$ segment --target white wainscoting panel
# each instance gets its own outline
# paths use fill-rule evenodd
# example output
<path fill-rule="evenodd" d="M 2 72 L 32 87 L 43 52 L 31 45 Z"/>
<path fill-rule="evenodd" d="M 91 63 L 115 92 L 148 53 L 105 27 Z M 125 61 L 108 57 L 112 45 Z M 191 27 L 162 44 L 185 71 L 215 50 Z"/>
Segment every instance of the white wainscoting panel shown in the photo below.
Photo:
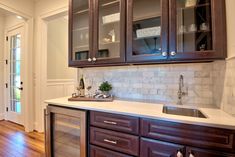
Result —
<path fill-rule="evenodd" d="M 46 99 L 52 99 L 60 97 L 71 96 L 75 91 L 76 81 L 72 79 L 71 80 L 69 79 L 59 79 L 55 80 L 47 80 L 46 95 Z"/>

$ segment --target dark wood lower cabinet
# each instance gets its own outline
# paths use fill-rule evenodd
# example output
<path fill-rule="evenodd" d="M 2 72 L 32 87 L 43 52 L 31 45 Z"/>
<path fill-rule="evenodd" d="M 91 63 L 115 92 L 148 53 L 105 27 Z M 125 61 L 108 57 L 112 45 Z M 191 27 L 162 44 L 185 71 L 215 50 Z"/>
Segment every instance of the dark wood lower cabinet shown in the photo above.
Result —
<path fill-rule="evenodd" d="M 186 150 L 186 157 L 235 157 L 235 155 L 227 154 L 226 154 L 219 152 L 207 150 L 197 148 L 187 147 Z"/>
<path fill-rule="evenodd" d="M 127 155 L 120 153 L 119 153 L 105 149 L 95 146 L 91 145 L 90 148 L 90 157 L 134 157 L 132 156 Z"/>
<path fill-rule="evenodd" d="M 140 157 L 176 157 L 176 156 L 181 154 L 182 156 L 185 152 L 185 147 L 182 145 L 174 144 L 166 142 L 159 141 L 145 138 L 141 138 L 140 151 Z"/>
<path fill-rule="evenodd" d="M 114 114 L 109 114 L 101 112 L 91 112 L 90 117 L 90 157 L 166 157 L 235 157 L 235 131 L 233 130 L 202 126 L 186 124 L 161 120 L 134 117 L 130 116 L 125 116 Z"/>

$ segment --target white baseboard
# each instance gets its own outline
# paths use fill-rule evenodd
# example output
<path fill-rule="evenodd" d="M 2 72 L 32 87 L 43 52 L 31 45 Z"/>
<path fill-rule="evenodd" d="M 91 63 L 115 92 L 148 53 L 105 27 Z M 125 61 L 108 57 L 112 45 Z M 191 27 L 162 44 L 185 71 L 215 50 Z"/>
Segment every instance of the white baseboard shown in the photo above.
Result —
<path fill-rule="evenodd" d="M 4 113 L 0 113 L 0 120 L 4 120 L 5 118 L 5 114 Z"/>

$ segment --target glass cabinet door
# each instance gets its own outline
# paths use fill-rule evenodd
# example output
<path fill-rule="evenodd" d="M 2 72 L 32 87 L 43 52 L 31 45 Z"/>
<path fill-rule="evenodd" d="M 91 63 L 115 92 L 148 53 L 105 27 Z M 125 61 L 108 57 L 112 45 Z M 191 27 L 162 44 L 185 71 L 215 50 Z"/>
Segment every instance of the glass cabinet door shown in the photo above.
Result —
<path fill-rule="evenodd" d="M 128 11 L 127 38 L 127 57 L 128 61 L 153 61 L 159 59 L 167 59 L 168 32 L 168 1 L 164 0 L 148 0 L 148 2 L 145 0 L 128 0 Z"/>
<path fill-rule="evenodd" d="M 83 62 L 87 62 L 88 60 L 91 56 L 91 39 L 92 39 L 91 35 L 92 30 L 91 26 L 92 20 L 91 12 L 90 8 L 91 4 L 90 0 L 71 0 L 70 19 L 70 46 L 70 64 L 71 64 L 75 61 Z"/>
<path fill-rule="evenodd" d="M 224 39 L 225 30 L 223 30 L 224 20 L 225 19 L 221 19 L 223 12 L 223 5 L 222 1 L 204 0 L 171 0 L 170 3 L 171 8 L 170 11 L 170 27 L 171 25 L 170 32 L 170 54 L 171 58 L 187 58 L 191 59 L 216 57 L 216 48 L 221 49 L 223 41 L 217 42 L 218 38 Z M 218 53 L 222 54 L 221 52 Z"/>
<path fill-rule="evenodd" d="M 68 109 L 59 107 L 50 106 L 49 105 L 45 111 L 45 125 L 46 131 L 45 129 L 46 143 L 46 156 L 51 157 L 86 157 L 87 153 L 86 149 L 87 145 L 86 146 L 87 142 L 86 131 L 87 133 L 86 124 L 86 112 L 84 111 Z"/>
<path fill-rule="evenodd" d="M 97 64 L 98 63 L 108 63 L 108 62 L 112 63 L 124 61 L 125 57 L 125 0 L 95 0 L 95 34 L 94 38 L 95 38 L 94 52 L 95 54 L 94 58 Z"/>

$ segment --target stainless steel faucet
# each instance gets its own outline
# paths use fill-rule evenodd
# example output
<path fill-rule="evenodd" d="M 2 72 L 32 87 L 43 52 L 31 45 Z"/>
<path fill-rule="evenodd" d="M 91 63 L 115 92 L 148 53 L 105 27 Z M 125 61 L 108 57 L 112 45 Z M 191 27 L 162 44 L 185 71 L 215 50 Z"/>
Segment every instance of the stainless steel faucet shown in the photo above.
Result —
<path fill-rule="evenodd" d="M 184 89 L 184 79 L 183 75 L 180 75 L 179 82 L 178 96 L 178 100 L 177 104 L 179 105 L 183 105 L 182 101 L 182 97 L 188 94 L 187 87 L 185 92 L 183 89 Z"/>

